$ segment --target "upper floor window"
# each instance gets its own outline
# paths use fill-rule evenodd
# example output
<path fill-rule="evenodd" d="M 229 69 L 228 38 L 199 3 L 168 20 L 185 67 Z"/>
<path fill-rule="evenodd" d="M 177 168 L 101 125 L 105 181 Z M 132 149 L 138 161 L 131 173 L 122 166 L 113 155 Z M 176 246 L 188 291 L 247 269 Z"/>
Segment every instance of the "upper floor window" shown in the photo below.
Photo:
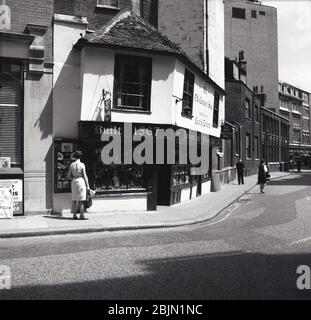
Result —
<path fill-rule="evenodd" d="M 300 117 L 298 116 L 293 116 L 293 125 L 298 126 L 300 126 Z"/>
<path fill-rule="evenodd" d="M 259 112 L 258 107 L 256 104 L 254 107 L 254 113 L 255 121 L 258 122 L 259 122 Z"/>
<path fill-rule="evenodd" d="M 118 8 L 119 4 L 119 0 L 97 0 L 97 6 L 105 7 Z"/>
<path fill-rule="evenodd" d="M 257 18 L 257 11 L 255 10 L 251 10 L 251 14 L 252 18 Z"/>
<path fill-rule="evenodd" d="M 245 116 L 250 119 L 251 119 L 251 112 L 250 101 L 251 100 L 247 99 L 245 101 Z"/>
<path fill-rule="evenodd" d="M 186 69 L 185 71 L 184 82 L 183 92 L 182 107 L 182 115 L 188 116 L 192 116 L 193 104 L 194 81 L 194 74 L 190 72 L 190 71 Z"/>
<path fill-rule="evenodd" d="M 151 58 L 117 54 L 115 57 L 115 69 L 114 76 L 115 80 L 114 85 L 114 108 L 130 109 L 148 111 L 150 107 L 151 79 L 152 62 Z"/>
<path fill-rule="evenodd" d="M 251 135 L 248 133 L 246 133 L 246 140 L 245 142 L 246 146 L 245 150 L 246 152 L 246 156 L 247 158 L 251 158 Z"/>
<path fill-rule="evenodd" d="M 216 127 L 217 128 L 219 124 L 219 94 L 216 92 L 215 91 L 214 100 L 213 117 L 213 127 Z"/>
<path fill-rule="evenodd" d="M 266 16 L 265 11 L 259 11 L 259 15 L 265 16 L 265 14 Z"/>
<path fill-rule="evenodd" d="M 234 7 L 232 9 L 232 17 L 235 18 L 242 19 L 246 19 L 245 10 L 246 9 Z"/>
<path fill-rule="evenodd" d="M 300 112 L 300 107 L 298 103 L 297 102 L 293 102 L 292 107 L 294 111 Z"/>

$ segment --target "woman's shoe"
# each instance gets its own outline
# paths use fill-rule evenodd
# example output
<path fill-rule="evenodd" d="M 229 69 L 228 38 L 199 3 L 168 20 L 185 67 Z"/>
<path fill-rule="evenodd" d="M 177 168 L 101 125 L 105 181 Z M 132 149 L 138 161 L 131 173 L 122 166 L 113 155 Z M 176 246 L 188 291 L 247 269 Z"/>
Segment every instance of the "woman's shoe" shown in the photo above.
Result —
<path fill-rule="evenodd" d="M 73 216 L 73 220 L 77 220 L 79 218 L 77 216 Z"/>
<path fill-rule="evenodd" d="M 80 216 L 80 220 L 86 220 L 85 216 Z"/>

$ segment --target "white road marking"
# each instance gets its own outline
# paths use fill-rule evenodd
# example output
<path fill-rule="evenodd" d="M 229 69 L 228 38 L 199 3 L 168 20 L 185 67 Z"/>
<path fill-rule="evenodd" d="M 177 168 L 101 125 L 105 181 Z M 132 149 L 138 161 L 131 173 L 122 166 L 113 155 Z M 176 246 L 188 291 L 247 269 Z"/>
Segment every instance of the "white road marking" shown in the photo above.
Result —
<path fill-rule="evenodd" d="M 295 241 L 291 242 L 291 245 L 296 244 L 303 243 L 311 240 L 311 236 L 309 237 L 308 237 Z"/>
<path fill-rule="evenodd" d="M 226 216 L 219 220 L 215 222 L 207 224 L 207 226 L 213 225 L 221 222 L 227 219 L 231 214 L 238 206 L 236 203 L 232 209 L 231 208 L 231 207 L 226 210 L 229 210 L 228 214 Z"/>

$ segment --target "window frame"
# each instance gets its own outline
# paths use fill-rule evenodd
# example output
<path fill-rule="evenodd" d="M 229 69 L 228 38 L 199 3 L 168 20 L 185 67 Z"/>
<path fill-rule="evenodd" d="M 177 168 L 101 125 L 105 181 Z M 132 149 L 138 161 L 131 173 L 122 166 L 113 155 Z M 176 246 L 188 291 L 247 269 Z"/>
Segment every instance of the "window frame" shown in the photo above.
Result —
<path fill-rule="evenodd" d="M 152 74 L 152 58 L 144 56 L 138 56 L 123 54 L 115 53 L 114 80 L 114 86 L 113 90 L 114 94 L 113 105 L 112 109 L 115 110 L 133 111 L 140 112 L 150 112 L 151 98 Z M 146 69 L 144 71 L 145 79 L 145 83 L 128 82 L 128 84 L 133 86 L 145 85 L 144 102 L 144 106 L 141 108 L 137 106 L 122 104 L 120 105 L 118 104 L 119 94 L 126 95 L 126 93 L 119 92 L 120 90 L 120 83 L 123 82 L 125 83 L 127 81 L 121 81 L 121 69 L 124 64 L 130 61 L 133 63 L 143 64 L 142 67 Z M 127 96 L 134 95 L 139 96 L 139 94 L 128 93 Z"/>
<path fill-rule="evenodd" d="M 251 135 L 250 133 L 246 133 L 245 136 L 245 151 L 246 157 L 247 159 L 251 159 Z M 247 143 L 248 141 L 248 145 Z"/>
<path fill-rule="evenodd" d="M 249 98 L 245 98 L 245 103 L 244 107 L 245 111 L 245 116 L 247 119 L 251 119 L 251 102 Z M 246 107 L 248 103 L 248 110 Z"/>
<path fill-rule="evenodd" d="M 214 98 L 213 115 L 213 126 L 214 128 L 218 128 L 219 124 L 219 109 L 220 99 L 220 95 L 216 90 L 214 94 Z"/>
<path fill-rule="evenodd" d="M 181 115 L 183 116 L 192 118 L 193 114 L 193 107 L 194 93 L 195 75 L 191 71 L 186 68 L 185 69 L 184 77 L 183 90 L 182 106 Z"/>
<path fill-rule="evenodd" d="M 96 7 L 100 8 L 115 9 L 120 9 L 119 4 L 120 1 L 118 0 L 97 0 L 96 5 Z M 117 2 L 117 4 L 116 5 L 110 4 L 113 2 Z M 104 3 L 99 3 L 101 2 L 111 2 L 106 4 Z"/>
<path fill-rule="evenodd" d="M 232 18 L 240 19 L 242 20 L 246 20 L 246 10 L 245 8 L 233 7 L 232 6 L 232 10 L 231 14 Z"/>

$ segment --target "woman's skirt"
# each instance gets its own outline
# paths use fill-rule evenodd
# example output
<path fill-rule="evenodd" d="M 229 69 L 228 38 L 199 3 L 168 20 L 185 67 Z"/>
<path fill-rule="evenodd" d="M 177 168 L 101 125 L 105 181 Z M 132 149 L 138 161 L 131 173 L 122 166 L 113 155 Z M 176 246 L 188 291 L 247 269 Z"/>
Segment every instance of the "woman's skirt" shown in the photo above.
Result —
<path fill-rule="evenodd" d="M 79 178 L 74 178 L 71 183 L 72 197 L 72 201 L 86 201 L 86 187 L 84 179 L 81 177 Z"/>

